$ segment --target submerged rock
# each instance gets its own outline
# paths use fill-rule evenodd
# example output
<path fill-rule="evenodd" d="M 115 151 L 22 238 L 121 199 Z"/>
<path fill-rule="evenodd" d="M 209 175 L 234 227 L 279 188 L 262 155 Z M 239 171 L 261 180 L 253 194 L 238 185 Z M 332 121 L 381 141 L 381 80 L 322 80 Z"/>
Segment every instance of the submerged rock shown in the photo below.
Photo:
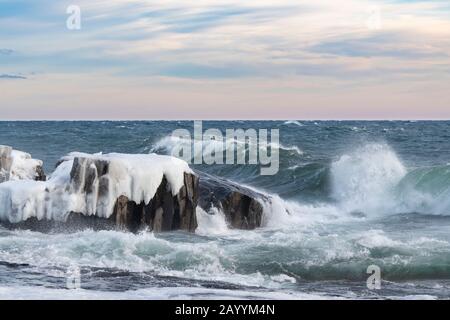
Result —
<path fill-rule="evenodd" d="M 200 181 L 199 194 L 200 192 L 199 206 L 206 211 L 213 207 L 219 208 L 224 214 L 229 225 L 234 228 L 241 229 L 251 230 L 262 226 L 263 218 L 263 209 L 262 202 L 268 201 L 268 198 L 264 195 L 248 188 L 243 187 L 237 184 L 221 178 L 204 173 L 197 173 L 201 176 Z"/>

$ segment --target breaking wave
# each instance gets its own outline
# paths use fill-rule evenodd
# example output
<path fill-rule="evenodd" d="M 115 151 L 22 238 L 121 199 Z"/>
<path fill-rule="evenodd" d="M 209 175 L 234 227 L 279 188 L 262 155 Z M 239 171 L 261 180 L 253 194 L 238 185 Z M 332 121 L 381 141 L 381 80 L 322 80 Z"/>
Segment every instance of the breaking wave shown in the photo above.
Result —
<path fill-rule="evenodd" d="M 368 214 L 384 214 L 415 213 L 441 215 L 450 215 L 450 165 L 425 168 L 407 169 L 392 149 L 384 144 L 370 144 L 358 149 L 354 152 L 343 156 L 337 161 L 332 164 L 331 169 L 332 196 L 338 201 L 339 205 L 349 211 L 361 211 Z"/>
<path fill-rule="evenodd" d="M 328 212 L 338 212 L 342 215 L 349 214 L 358 214 L 375 218 L 381 216 L 408 213 L 431 215 L 450 215 L 450 165 L 437 166 L 420 168 L 407 168 L 392 148 L 386 144 L 380 143 L 369 143 L 361 146 L 339 157 L 328 165 L 317 163 L 311 163 L 290 167 L 293 182 L 286 186 L 295 188 L 294 196 L 290 198 L 296 203 L 304 203 L 300 198 L 309 193 L 314 196 L 312 201 L 308 201 L 310 207 L 326 207 Z M 293 193 L 287 190 L 287 194 Z"/>
<path fill-rule="evenodd" d="M 150 152 L 161 153 L 171 155 L 177 155 L 177 151 L 184 147 L 194 149 L 192 153 L 192 159 L 199 153 L 192 146 L 195 140 L 178 137 L 170 135 L 171 136 L 166 136 L 156 141 L 150 149 Z M 209 155 L 217 148 L 222 148 L 224 151 L 233 148 L 239 152 L 248 152 L 250 148 L 256 147 L 257 148 L 264 148 L 264 146 L 255 145 L 253 141 L 244 142 L 236 138 L 234 139 L 225 139 L 225 141 L 211 140 L 206 140 L 202 142 L 202 149 L 203 155 Z M 305 153 L 297 146 L 286 145 L 272 142 L 267 145 L 268 147 L 277 148 L 282 152 L 291 153 L 298 156 L 302 156 Z"/>
<path fill-rule="evenodd" d="M 300 127 L 304 126 L 301 122 L 294 120 L 288 120 L 290 121 L 285 121 L 284 124 L 287 125 L 295 125 Z"/>

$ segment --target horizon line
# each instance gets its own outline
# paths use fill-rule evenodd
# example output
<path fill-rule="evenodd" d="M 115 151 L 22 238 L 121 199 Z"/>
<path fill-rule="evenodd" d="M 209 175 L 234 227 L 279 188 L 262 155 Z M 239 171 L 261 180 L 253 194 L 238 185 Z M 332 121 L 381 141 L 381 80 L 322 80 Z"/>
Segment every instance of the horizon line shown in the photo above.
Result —
<path fill-rule="evenodd" d="M 296 121 L 313 122 L 348 121 L 375 122 L 378 121 L 397 121 L 401 122 L 414 121 L 446 122 L 450 120 L 446 118 L 414 118 L 375 118 L 371 119 L 363 118 L 327 119 L 328 118 L 319 119 L 321 118 L 315 119 L 288 118 L 272 119 L 261 118 L 249 119 L 231 118 L 215 119 L 211 118 L 199 119 L 102 119 L 97 119 L 0 119 L 0 122 L 98 122 L 105 121 L 110 122 L 131 121 L 135 122 L 158 121 L 174 122 L 179 121 L 248 121 L 246 122 L 255 121 L 264 121 L 268 122 L 283 121 Z"/>

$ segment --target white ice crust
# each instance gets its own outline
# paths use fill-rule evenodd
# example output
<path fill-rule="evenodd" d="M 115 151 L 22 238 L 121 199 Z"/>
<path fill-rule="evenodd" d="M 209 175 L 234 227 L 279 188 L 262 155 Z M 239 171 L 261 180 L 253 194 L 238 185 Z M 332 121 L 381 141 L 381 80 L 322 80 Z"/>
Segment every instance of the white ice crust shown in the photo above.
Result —
<path fill-rule="evenodd" d="M 0 145 L 0 153 L 7 155 L 11 160 L 11 164 L 10 168 L 2 168 L 0 165 L 0 181 L 6 180 L 10 180 L 14 181 L 28 179 L 34 179 L 36 175 L 36 169 L 38 166 L 42 166 L 42 160 L 32 159 L 31 155 L 27 153 L 21 151 L 15 150 L 10 147 Z"/>
<path fill-rule="evenodd" d="M 184 173 L 192 173 L 187 163 L 174 157 L 153 154 L 139 155 L 114 153 L 110 154 L 89 154 L 74 152 L 63 158 L 63 162 L 58 166 L 47 181 L 43 182 L 27 180 L 8 181 L 0 184 L 0 221 L 7 221 L 15 223 L 34 217 L 38 219 L 65 221 L 71 211 L 87 215 L 96 215 L 100 217 L 107 218 L 112 214 L 116 200 L 122 195 L 137 203 L 144 202 L 148 204 L 155 194 L 165 175 L 173 195 L 177 195 L 184 183 Z M 106 194 L 98 195 L 99 179 L 96 175 L 92 185 L 93 192 L 87 194 L 71 180 L 70 174 L 75 158 L 81 158 L 107 161 L 109 165 L 108 173 L 101 178 L 103 184 L 108 186 Z M 93 161 L 85 161 L 81 170 L 89 170 L 88 166 L 93 166 Z"/>

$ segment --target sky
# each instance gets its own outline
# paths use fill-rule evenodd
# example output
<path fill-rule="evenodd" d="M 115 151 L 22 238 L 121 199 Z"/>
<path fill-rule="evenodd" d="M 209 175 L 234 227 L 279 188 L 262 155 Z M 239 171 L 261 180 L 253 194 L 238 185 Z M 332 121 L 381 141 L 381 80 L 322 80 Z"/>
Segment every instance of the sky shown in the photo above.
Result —
<path fill-rule="evenodd" d="M 0 0 L 0 120 L 17 119 L 345 119 L 450 119 L 450 0 L 310 0 L 107 0 Z M 66 9 L 74 5 L 80 9 L 80 28 L 71 28 L 74 16 Z"/>

